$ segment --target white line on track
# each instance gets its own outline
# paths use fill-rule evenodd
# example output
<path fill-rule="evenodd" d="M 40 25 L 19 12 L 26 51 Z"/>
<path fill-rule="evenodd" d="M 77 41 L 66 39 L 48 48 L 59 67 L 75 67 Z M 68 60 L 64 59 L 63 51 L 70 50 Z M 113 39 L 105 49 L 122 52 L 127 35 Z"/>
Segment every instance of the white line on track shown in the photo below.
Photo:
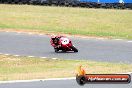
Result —
<path fill-rule="evenodd" d="M 43 36 L 45 34 L 40 34 L 38 35 Z"/>
<path fill-rule="evenodd" d="M 27 34 L 32 35 L 34 33 L 29 33 Z"/>
<path fill-rule="evenodd" d="M 39 57 L 42 58 L 48 58 L 46 57 Z"/>
<path fill-rule="evenodd" d="M 27 56 L 30 57 L 36 57 L 34 56 Z"/>
<path fill-rule="evenodd" d="M 58 58 L 53 58 L 51 59 L 56 60 Z"/>
<path fill-rule="evenodd" d="M 125 73 L 118 73 L 121 74 L 132 74 L 132 72 L 127 72 Z"/>
<path fill-rule="evenodd" d="M 116 40 L 124 40 L 122 39 L 113 39 Z"/>
<path fill-rule="evenodd" d="M 95 39 L 104 40 L 104 38 L 103 38 L 97 38 Z"/>
<path fill-rule="evenodd" d="M 19 55 L 12 55 L 15 56 L 21 56 Z"/>
<path fill-rule="evenodd" d="M 55 78 L 43 79 L 39 79 L 27 80 L 19 80 L 7 81 L 0 81 L 0 84 L 5 83 L 14 83 L 27 82 L 32 82 L 45 81 L 49 81 L 62 80 L 72 80 L 76 78 L 74 77 L 70 77 L 68 78 Z"/>
<path fill-rule="evenodd" d="M 3 54 L 6 55 L 11 55 L 9 54 Z"/>
<path fill-rule="evenodd" d="M 32 57 L 40 58 L 44 58 L 42 59 L 47 58 L 49 57 L 43 57 L 31 56 L 25 56 L 27 57 L 34 58 Z M 10 55 L 18 57 L 22 55 L 16 55 L 8 54 L 0 53 L 0 54 L 7 55 L 7 56 Z M 57 58 L 50 58 L 54 60 L 59 59 Z"/>
<path fill-rule="evenodd" d="M 19 34 L 21 34 L 21 32 L 16 32 Z"/>
<path fill-rule="evenodd" d="M 128 42 L 132 42 L 132 41 L 126 41 Z"/>

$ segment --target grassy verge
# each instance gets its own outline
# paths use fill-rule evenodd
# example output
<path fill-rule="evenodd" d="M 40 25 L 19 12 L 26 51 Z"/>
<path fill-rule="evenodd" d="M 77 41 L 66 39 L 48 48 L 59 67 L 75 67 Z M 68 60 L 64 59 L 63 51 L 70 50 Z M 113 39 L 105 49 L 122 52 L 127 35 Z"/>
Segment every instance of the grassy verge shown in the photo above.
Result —
<path fill-rule="evenodd" d="M 0 8 L 0 30 L 7 30 L 7 29 L 20 31 L 21 30 L 30 31 L 49 32 L 73 34 L 83 35 L 90 36 L 108 37 L 113 38 L 119 38 L 132 39 L 132 14 L 131 16 L 132 12 L 131 10 L 124 10 L 104 9 L 97 9 L 79 8 L 59 7 L 38 6 L 24 5 L 2 5 L 1 3 Z"/>
<path fill-rule="evenodd" d="M 84 60 L 66 60 L 60 59 L 56 60 L 48 59 L 35 58 L 23 57 L 18 57 L 10 56 L 0 55 L 0 80 L 15 80 L 32 79 L 43 79 L 47 78 L 64 77 L 71 77 L 75 76 L 75 72 L 78 65 L 82 64 L 85 69 L 86 69 L 87 73 L 118 73 L 132 71 L 132 64 L 113 63 L 103 62 L 88 61 Z"/>

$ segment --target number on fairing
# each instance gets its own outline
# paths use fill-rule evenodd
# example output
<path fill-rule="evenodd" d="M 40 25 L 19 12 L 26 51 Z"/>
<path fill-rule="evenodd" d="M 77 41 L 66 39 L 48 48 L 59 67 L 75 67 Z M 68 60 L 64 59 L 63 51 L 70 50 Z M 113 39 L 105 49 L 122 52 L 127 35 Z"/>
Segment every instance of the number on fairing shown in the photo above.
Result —
<path fill-rule="evenodd" d="M 62 38 L 62 44 L 68 44 L 69 43 L 69 39 L 67 38 Z"/>

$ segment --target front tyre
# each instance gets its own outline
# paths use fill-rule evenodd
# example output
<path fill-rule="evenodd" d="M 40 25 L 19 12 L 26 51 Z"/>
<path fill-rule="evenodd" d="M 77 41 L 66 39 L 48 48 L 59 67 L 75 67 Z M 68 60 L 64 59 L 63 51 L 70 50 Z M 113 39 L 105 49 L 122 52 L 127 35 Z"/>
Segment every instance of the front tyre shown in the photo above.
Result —
<path fill-rule="evenodd" d="M 75 46 L 73 46 L 71 47 L 74 52 L 78 52 L 78 50 L 79 49 L 75 48 Z"/>

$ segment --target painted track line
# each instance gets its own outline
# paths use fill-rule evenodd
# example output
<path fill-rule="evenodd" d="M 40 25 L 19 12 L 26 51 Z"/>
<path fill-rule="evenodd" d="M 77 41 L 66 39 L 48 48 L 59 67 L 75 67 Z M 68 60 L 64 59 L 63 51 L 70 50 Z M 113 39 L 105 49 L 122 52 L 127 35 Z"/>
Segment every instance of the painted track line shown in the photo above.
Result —
<path fill-rule="evenodd" d="M 42 58 L 48 58 L 46 57 L 39 57 Z"/>
<path fill-rule="evenodd" d="M 124 40 L 122 39 L 113 39 L 116 40 Z"/>
<path fill-rule="evenodd" d="M 9 54 L 3 54 L 6 55 L 11 55 Z"/>
<path fill-rule="evenodd" d="M 23 34 L 21 32 L 17 32 L 19 34 Z"/>
<path fill-rule="evenodd" d="M 35 58 L 41 58 L 45 59 L 46 58 L 56 60 L 59 58 L 55 58 L 45 57 L 33 56 L 24 56 L 24 57 Z M 17 57 L 23 57 L 22 55 L 15 55 L 6 53 L 4 54 L 5 53 L 0 53 L 1 55 L 5 55 L 8 56 L 9 55 Z"/>
<path fill-rule="evenodd" d="M 10 31 L 6 31 L 4 32 L 8 32 Z"/>
<path fill-rule="evenodd" d="M 74 80 L 76 78 L 74 77 L 71 77 L 67 78 L 55 78 L 43 79 L 39 79 L 27 80 L 19 80 L 7 81 L 0 81 L 0 84 L 7 83 L 19 83 L 32 82 L 45 81 L 50 81 L 63 80 Z"/>
<path fill-rule="evenodd" d="M 18 57 L 21 55 L 12 55 Z"/>
<path fill-rule="evenodd" d="M 31 58 L 36 56 L 28 56 L 26 57 L 31 57 Z"/>
<path fill-rule="evenodd" d="M 126 41 L 131 43 L 132 43 L 132 41 Z"/>
<path fill-rule="evenodd" d="M 56 58 L 52 58 L 50 59 L 57 60 L 57 58 Z"/>
<path fill-rule="evenodd" d="M 33 35 L 33 33 L 28 33 L 29 35 Z"/>
<path fill-rule="evenodd" d="M 45 34 L 40 34 L 38 35 L 43 36 Z"/>

